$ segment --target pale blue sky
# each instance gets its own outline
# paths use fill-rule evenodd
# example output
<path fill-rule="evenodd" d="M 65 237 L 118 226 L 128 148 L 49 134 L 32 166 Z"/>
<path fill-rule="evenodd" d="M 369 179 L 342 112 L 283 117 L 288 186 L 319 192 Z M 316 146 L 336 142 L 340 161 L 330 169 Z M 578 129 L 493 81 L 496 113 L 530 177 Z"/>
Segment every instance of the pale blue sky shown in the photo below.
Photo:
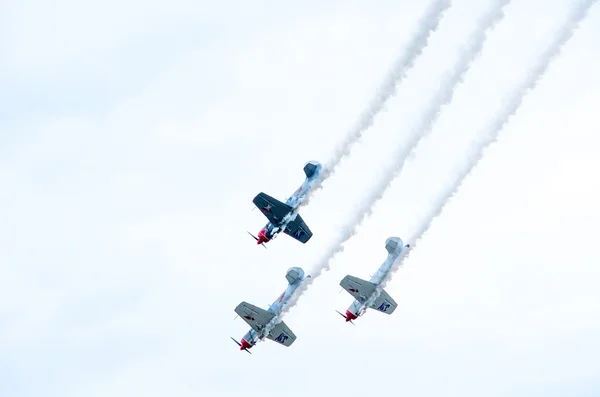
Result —
<path fill-rule="evenodd" d="M 249 328 L 232 311 L 241 300 L 266 308 L 285 288 L 285 270 L 291 266 L 311 267 L 385 165 L 419 115 L 488 1 L 456 0 L 427 49 L 362 140 L 301 215 L 315 234 L 306 246 L 282 236 L 263 250 L 245 232 L 257 232 L 266 220 L 252 208 L 252 197 L 261 191 L 285 200 L 303 180 L 302 166 L 308 160 L 326 161 L 368 102 L 396 57 L 401 53 L 427 4 L 415 2 L 307 2 L 293 6 L 279 2 L 115 1 L 7 1 L 0 5 L 0 378 L 1 396 L 302 396 L 311 395 L 506 396 L 597 396 L 600 392 L 600 298 L 597 241 L 600 218 L 598 135 L 600 9 L 597 5 L 494 145 L 385 290 L 400 304 L 392 317 L 370 312 L 350 327 L 333 310 L 344 310 L 353 300 L 337 284 L 347 273 L 366 279 L 385 259 L 385 238 L 409 235 L 477 133 L 495 113 L 550 40 L 574 0 L 514 1 L 432 132 L 356 236 L 284 320 L 299 338 L 289 349 L 267 341 L 254 347 L 252 356 L 239 351 L 229 337 L 240 338 Z"/>

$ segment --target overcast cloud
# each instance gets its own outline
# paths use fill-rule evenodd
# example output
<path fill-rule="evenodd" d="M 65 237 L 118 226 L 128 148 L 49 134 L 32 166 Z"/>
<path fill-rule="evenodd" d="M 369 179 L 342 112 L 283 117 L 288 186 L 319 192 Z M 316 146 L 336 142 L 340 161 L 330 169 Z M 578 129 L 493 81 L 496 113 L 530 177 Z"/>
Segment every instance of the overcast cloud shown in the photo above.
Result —
<path fill-rule="evenodd" d="M 337 313 L 353 301 L 337 284 L 347 274 L 367 279 L 385 259 L 384 241 L 389 236 L 409 237 L 441 193 L 479 132 L 493 119 L 548 45 L 577 0 L 513 0 L 432 129 L 356 234 L 284 318 L 298 338 L 289 349 L 268 341 L 254 346 L 252 356 L 239 351 L 229 336 L 239 339 L 249 328 L 232 310 L 243 300 L 265 308 L 286 288 L 285 272 L 291 265 L 311 270 L 357 205 L 363 202 L 419 120 L 468 40 L 476 22 L 497 0 L 454 0 L 426 49 L 357 144 L 301 214 L 315 235 L 305 246 L 283 235 L 262 250 L 245 231 L 257 232 L 266 222 L 250 201 L 261 190 L 283 201 L 303 182 L 302 167 L 307 160 L 329 161 L 410 40 L 430 2 L 305 1 L 297 4 L 261 1 L 106 1 L 102 2 L 10 0 L 0 3 L 0 369 L 0 396 L 282 396 L 331 395 L 484 396 L 600 396 L 600 275 L 597 243 L 600 218 L 600 170 L 597 105 L 600 101 L 600 8 L 596 5 L 487 152 L 385 289 L 400 304 L 392 316 L 369 312 L 351 327 Z"/>

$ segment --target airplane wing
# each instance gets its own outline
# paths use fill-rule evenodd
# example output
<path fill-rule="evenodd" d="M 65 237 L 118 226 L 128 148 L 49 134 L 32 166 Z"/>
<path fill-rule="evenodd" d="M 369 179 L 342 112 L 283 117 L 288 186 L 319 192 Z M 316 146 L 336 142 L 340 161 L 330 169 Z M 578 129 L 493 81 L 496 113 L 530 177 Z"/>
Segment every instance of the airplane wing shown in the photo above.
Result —
<path fill-rule="evenodd" d="M 237 314 L 249 324 L 251 328 L 260 333 L 266 325 L 275 317 L 275 313 L 273 313 L 255 306 L 246 302 L 241 302 L 235 309 L 236 314 Z"/>
<path fill-rule="evenodd" d="M 284 232 L 293 238 L 301 242 L 301 243 L 305 243 L 311 238 L 313 234 L 303 220 L 300 215 L 296 215 L 296 218 L 292 221 L 289 222 L 284 230 Z"/>
<path fill-rule="evenodd" d="M 269 339 L 288 347 L 296 340 L 295 334 L 288 328 L 286 324 L 282 321 L 275 326 L 271 331 L 267 337 Z"/>
<path fill-rule="evenodd" d="M 369 306 L 374 309 L 375 309 L 383 313 L 390 314 L 396 309 L 397 305 L 395 301 L 389 295 L 385 290 L 382 290 L 378 298 Z"/>
<path fill-rule="evenodd" d="M 253 202 L 268 219 L 272 223 L 277 225 L 282 221 L 285 216 L 293 210 L 291 206 L 279 201 L 272 197 L 262 192 L 253 199 Z"/>
<path fill-rule="evenodd" d="M 363 304 L 375 290 L 376 286 L 375 284 L 368 281 L 363 280 L 353 276 L 348 275 L 341 280 L 340 285 L 348 292 L 357 300 Z"/>

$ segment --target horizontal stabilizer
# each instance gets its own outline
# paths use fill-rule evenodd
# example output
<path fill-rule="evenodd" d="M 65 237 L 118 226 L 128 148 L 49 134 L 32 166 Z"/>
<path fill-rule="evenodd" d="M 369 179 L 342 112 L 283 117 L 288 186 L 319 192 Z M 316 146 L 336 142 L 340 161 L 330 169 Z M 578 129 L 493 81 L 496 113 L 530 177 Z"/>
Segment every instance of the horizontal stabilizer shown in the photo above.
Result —
<path fill-rule="evenodd" d="M 246 302 L 241 302 L 235 309 L 236 314 L 246 321 L 251 328 L 258 332 L 262 332 L 265 326 L 275 317 L 275 313 L 270 312 L 253 305 Z"/>
<path fill-rule="evenodd" d="M 296 215 L 295 219 L 289 222 L 285 228 L 284 233 L 297 240 L 304 244 L 304 243 L 308 242 L 313 235 L 311 231 L 308 227 L 303 220 L 300 215 Z"/>
<path fill-rule="evenodd" d="M 262 192 L 253 199 L 253 202 L 259 209 L 267 218 L 270 222 L 276 225 L 279 225 L 285 216 L 289 214 L 293 209 L 292 207 Z"/>
<path fill-rule="evenodd" d="M 286 324 L 282 321 L 275 326 L 267 336 L 267 338 L 283 345 L 289 347 L 296 339 L 295 334 L 288 328 Z"/>
<path fill-rule="evenodd" d="M 373 303 L 368 306 L 383 313 L 389 314 L 393 313 L 397 306 L 396 302 L 393 300 L 385 290 L 382 290 L 379 296 Z"/>
<path fill-rule="evenodd" d="M 365 303 L 369 297 L 375 290 L 376 286 L 375 284 L 365 280 L 363 280 L 353 276 L 348 275 L 341 280 L 340 285 L 348 292 L 357 300 L 361 303 Z"/>

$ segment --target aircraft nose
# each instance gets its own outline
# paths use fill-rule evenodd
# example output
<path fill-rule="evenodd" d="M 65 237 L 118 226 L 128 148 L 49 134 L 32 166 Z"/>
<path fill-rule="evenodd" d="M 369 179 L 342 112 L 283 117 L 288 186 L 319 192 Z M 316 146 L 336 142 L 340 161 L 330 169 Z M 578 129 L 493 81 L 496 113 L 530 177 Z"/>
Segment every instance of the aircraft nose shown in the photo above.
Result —
<path fill-rule="evenodd" d="M 267 241 L 269 240 L 267 238 L 266 240 L 265 229 L 261 229 L 258 234 L 257 244 L 260 244 Z"/>
<path fill-rule="evenodd" d="M 353 313 L 348 310 L 346 312 L 346 320 L 344 321 L 348 322 L 357 319 L 357 316 Z"/>
<path fill-rule="evenodd" d="M 253 346 L 244 339 L 242 339 L 241 342 L 240 350 L 246 350 L 251 348 Z"/>

